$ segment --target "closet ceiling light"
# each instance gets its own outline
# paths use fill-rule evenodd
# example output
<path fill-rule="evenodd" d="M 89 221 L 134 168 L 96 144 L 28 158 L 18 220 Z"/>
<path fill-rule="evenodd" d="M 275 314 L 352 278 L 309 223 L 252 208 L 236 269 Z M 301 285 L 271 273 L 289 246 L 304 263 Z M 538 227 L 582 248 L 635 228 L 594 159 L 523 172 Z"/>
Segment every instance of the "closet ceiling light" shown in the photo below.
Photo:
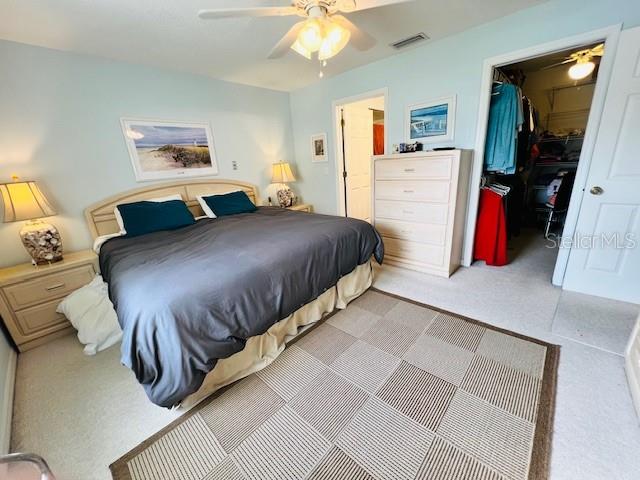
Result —
<path fill-rule="evenodd" d="M 595 63 L 589 58 L 583 58 L 574 65 L 569 69 L 568 73 L 571 79 L 578 80 L 588 77 L 594 70 L 595 68 Z"/>

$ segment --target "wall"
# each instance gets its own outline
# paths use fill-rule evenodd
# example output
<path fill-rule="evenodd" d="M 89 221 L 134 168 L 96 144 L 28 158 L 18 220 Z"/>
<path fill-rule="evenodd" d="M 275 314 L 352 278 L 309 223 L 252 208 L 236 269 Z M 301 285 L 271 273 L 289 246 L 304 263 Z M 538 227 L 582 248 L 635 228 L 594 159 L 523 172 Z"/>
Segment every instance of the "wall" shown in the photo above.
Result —
<path fill-rule="evenodd" d="M 120 117 L 125 116 L 174 120 L 211 122 L 221 178 L 241 179 L 259 185 L 261 197 L 266 198 L 265 189 L 269 183 L 270 165 L 278 160 L 293 158 L 289 97 L 287 93 L 238 85 L 204 77 L 132 65 L 4 41 L 0 41 L 0 63 L 3 67 L 0 82 L 0 182 L 10 181 L 12 173 L 26 179 L 37 179 L 59 214 L 49 220 L 61 230 L 65 249 L 70 251 L 90 247 L 90 238 L 83 216 L 83 209 L 93 203 L 121 191 L 146 185 L 136 183 L 119 122 Z M 0 267 L 29 259 L 17 236 L 22 222 L 0 225 Z M 232 171 L 232 160 L 238 161 L 238 171 Z"/>
<path fill-rule="evenodd" d="M 306 201 L 314 204 L 317 212 L 336 213 L 335 138 L 332 129 L 331 103 L 335 100 L 386 87 L 389 92 L 386 127 L 389 131 L 389 145 L 403 141 L 404 106 L 452 94 L 457 94 L 457 111 L 454 146 L 473 149 L 475 139 L 483 59 L 622 22 L 628 28 L 640 24 L 640 3 L 636 0 L 612 0 L 605 3 L 580 0 L 552 0 L 538 6 L 519 12 L 450 37 L 321 81 L 309 87 L 291 93 L 291 104 L 296 156 L 300 181 L 297 186 L 302 192 Z M 309 150 L 309 135 L 327 131 L 329 140 L 329 163 L 312 165 Z"/>
<path fill-rule="evenodd" d="M 568 67 L 567 65 L 549 69 L 526 72 L 526 80 L 523 86 L 523 93 L 529 97 L 538 111 L 542 128 L 558 133 L 577 129 L 582 130 L 586 129 L 589 111 L 595 90 L 595 83 L 588 83 L 576 88 L 563 88 L 566 87 L 572 87 L 576 84 L 567 75 Z M 552 95 L 551 88 L 562 88 L 555 91 L 553 109 L 551 103 Z M 548 123 L 549 115 L 552 111 L 556 115 L 552 115 L 550 124 Z M 588 79 L 579 81 L 579 85 L 592 80 Z M 562 113 L 566 115 L 557 115 Z"/>

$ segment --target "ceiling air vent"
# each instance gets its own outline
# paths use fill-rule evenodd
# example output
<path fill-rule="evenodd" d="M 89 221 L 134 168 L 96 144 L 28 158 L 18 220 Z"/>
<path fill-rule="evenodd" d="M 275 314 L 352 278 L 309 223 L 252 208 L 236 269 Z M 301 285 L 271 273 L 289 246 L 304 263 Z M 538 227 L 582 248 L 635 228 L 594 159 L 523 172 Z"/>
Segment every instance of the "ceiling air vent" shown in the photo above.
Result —
<path fill-rule="evenodd" d="M 390 44 L 390 46 L 396 49 L 402 49 L 419 42 L 424 41 L 430 39 L 425 33 L 421 32 L 417 34 Z"/>

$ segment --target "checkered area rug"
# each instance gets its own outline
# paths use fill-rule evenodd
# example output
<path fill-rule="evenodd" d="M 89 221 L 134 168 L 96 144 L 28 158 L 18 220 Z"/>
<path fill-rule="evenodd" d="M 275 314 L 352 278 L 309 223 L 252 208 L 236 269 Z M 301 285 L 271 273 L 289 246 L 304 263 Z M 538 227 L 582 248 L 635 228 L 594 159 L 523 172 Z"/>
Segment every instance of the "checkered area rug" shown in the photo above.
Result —
<path fill-rule="evenodd" d="M 293 344 L 269 367 L 234 384 L 188 413 L 110 466 L 115 480 L 338 480 L 361 480 L 466 479 L 483 480 L 547 478 L 558 347 L 435 310 L 376 291 L 371 290 Z"/>

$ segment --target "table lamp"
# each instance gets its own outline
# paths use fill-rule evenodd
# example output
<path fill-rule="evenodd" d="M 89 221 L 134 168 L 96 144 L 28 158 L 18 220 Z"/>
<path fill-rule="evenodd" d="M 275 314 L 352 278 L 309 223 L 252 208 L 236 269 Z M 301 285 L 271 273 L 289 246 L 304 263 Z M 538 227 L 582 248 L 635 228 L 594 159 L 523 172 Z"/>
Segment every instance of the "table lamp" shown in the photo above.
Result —
<path fill-rule="evenodd" d="M 287 185 L 287 183 L 296 181 L 296 179 L 292 172 L 289 163 L 283 162 L 274 164 L 273 165 L 271 182 L 274 184 L 281 184 L 281 188 L 277 190 L 277 197 L 280 206 L 284 208 L 293 206 L 295 197 L 293 193 Z"/>
<path fill-rule="evenodd" d="M 2 197 L 4 208 L 4 223 L 27 221 L 20 231 L 20 235 L 23 243 L 32 260 L 34 265 L 52 263 L 62 260 L 62 246 L 60 234 L 54 226 L 40 219 L 57 214 L 34 181 L 19 181 L 17 177 L 13 177 L 14 181 L 9 183 L 0 184 L 0 193 Z"/>

